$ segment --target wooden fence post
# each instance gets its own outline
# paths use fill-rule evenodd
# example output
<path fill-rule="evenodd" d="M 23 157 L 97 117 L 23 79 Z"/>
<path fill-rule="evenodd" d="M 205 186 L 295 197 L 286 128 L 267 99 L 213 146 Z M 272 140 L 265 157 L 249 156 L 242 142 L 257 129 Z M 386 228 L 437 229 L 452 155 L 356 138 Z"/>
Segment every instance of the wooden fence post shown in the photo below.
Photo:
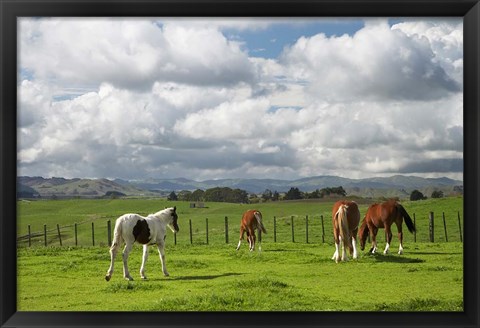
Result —
<path fill-rule="evenodd" d="M 414 223 L 414 227 L 415 229 L 413 235 L 414 233 L 414 241 L 416 244 L 416 217 L 414 212 L 413 216 L 414 220 L 413 219 Z"/>
<path fill-rule="evenodd" d="M 225 241 L 227 245 L 229 241 L 228 228 L 228 218 L 229 217 L 225 216 Z"/>
<path fill-rule="evenodd" d="M 94 230 L 94 223 L 93 221 L 91 227 L 92 225 L 92 245 L 95 246 Z"/>
<path fill-rule="evenodd" d="M 276 216 L 274 216 L 274 242 L 275 242 L 277 241 L 276 236 Z"/>
<path fill-rule="evenodd" d="M 291 216 L 291 228 L 292 238 L 292 242 L 295 242 L 294 235 L 294 218 L 295 217 Z"/>
<path fill-rule="evenodd" d="M 458 221 L 459 229 L 460 241 L 463 242 L 462 233 L 461 223 L 460 214 L 458 210 L 457 214 L 458 212 Z"/>
<path fill-rule="evenodd" d="M 111 220 L 108 220 L 107 223 L 107 238 L 108 246 L 110 247 L 112 245 L 111 238 Z"/>
<path fill-rule="evenodd" d="M 74 224 L 75 238 L 75 245 L 78 246 L 78 240 L 77 227 L 77 223 Z"/>
<path fill-rule="evenodd" d="M 321 218 L 322 234 L 322 243 L 325 243 L 325 238 L 324 223 L 324 219 L 322 214 L 320 217 Z"/>
<path fill-rule="evenodd" d="M 429 217 L 429 232 L 430 242 L 434 242 L 434 212 L 430 212 Z"/>
<path fill-rule="evenodd" d="M 61 237 L 59 224 L 57 224 L 57 229 L 58 235 L 60 246 L 62 246 L 62 241 Z"/>
<path fill-rule="evenodd" d="M 31 227 L 32 226 L 28 225 L 28 244 L 30 248 L 31 245 Z"/>
<path fill-rule="evenodd" d="M 206 243 L 208 246 L 209 242 L 208 227 L 208 218 L 206 218 Z"/>
<path fill-rule="evenodd" d="M 307 245 L 309 243 L 308 228 L 308 215 L 306 215 L 306 222 L 305 220 L 306 227 L 305 225 L 306 231 L 306 241 Z"/>
<path fill-rule="evenodd" d="M 445 236 L 445 241 L 448 242 L 447 231 L 446 223 L 445 214 L 446 213 L 442 212 L 443 221 Z"/>
<path fill-rule="evenodd" d="M 47 246 L 47 227 L 45 223 L 44 226 L 44 245 Z"/>
<path fill-rule="evenodd" d="M 189 220 L 189 229 L 190 239 L 190 243 L 193 244 L 192 229 L 192 223 L 190 218 Z"/>

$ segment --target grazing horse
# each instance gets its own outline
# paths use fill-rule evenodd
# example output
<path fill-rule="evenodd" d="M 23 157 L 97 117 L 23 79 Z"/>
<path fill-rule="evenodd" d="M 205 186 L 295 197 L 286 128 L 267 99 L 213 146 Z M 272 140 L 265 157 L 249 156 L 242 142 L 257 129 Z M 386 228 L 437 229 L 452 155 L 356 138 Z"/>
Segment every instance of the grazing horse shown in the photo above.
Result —
<path fill-rule="evenodd" d="M 106 281 L 110 280 L 113 273 L 114 263 L 115 257 L 123 242 L 125 242 L 125 247 L 123 253 L 123 266 L 124 278 L 128 280 L 133 280 L 129 272 L 127 262 L 129 254 L 135 241 L 143 245 L 143 256 L 140 271 L 140 275 L 142 279 L 146 279 L 145 272 L 145 265 L 148 255 L 148 245 L 156 244 L 158 249 L 163 273 L 166 276 L 170 276 L 166 269 L 164 248 L 166 235 L 166 227 L 169 227 L 173 233 L 177 233 L 179 229 L 177 222 L 178 217 L 176 213 L 176 207 L 172 208 L 167 208 L 156 213 L 144 217 L 137 214 L 124 214 L 117 219 L 114 230 L 114 236 L 112 245 L 110 249 L 111 263 L 109 268 L 105 277 Z"/>
<path fill-rule="evenodd" d="M 353 201 L 340 200 L 335 203 L 332 209 L 332 220 L 335 244 L 336 249 L 332 258 L 337 264 L 340 260 L 340 244 L 342 244 L 342 250 L 341 261 L 348 261 L 346 250 L 347 247 L 355 260 L 357 258 L 356 239 L 358 229 L 358 225 L 360 221 L 360 214 L 357 203 Z"/>
<path fill-rule="evenodd" d="M 249 247 L 250 251 L 253 251 L 255 247 L 256 236 L 255 235 L 255 230 L 258 229 L 259 235 L 259 251 L 261 251 L 261 232 L 266 233 L 266 230 L 262 222 L 262 215 L 260 211 L 256 210 L 248 210 L 243 214 L 240 227 L 240 236 L 238 245 L 236 250 L 239 250 L 245 231 L 247 234 L 247 239 L 249 243 Z"/>
<path fill-rule="evenodd" d="M 411 218 L 402 205 L 395 200 L 389 200 L 380 204 L 372 204 L 368 209 L 364 219 L 360 227 L 359 231 L 361 250 L 364 250 L 367 237 L 370 231 L 372 243 L 372 247 L 369 252 L 374 253 L 376 252 L 377 248 L 376 236 L 379 228 L 384 228 L 387 235 L 387 241 L 385 249 L 383 253 L 387 254 L 389 250 L 392 238 L 391 225 L 395 222 L 398 232 L 398 237 L 400 244 L 398 254 L 403 254 L 403 242 L 402 223 L 404 219 L 408 229 L 412 233 L 416 230 Z"/>

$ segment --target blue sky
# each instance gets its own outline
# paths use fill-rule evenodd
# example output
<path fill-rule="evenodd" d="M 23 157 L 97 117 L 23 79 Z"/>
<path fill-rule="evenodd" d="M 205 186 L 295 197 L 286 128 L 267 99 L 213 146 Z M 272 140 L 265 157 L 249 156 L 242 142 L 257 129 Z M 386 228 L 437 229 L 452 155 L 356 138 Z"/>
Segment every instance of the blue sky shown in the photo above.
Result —
<path fill-rule="evenodd" d="M 19 175 L 134 179 L 183 177 L 197 180 L 228 178 L 275 178 L 292 179 L 320 175 L 334 175 L 355 178 L 401 174 L 428 177 L 448 176 L 462 181 L 463 153 L 463 24 L 461 18 L 355 19 L 236 19 L 71 18 L 20 18 L 19 23 L 18 94 L 19 98 L 18 167 Z"/>
<path fill-rule="evenodd" d="M 281 53 L 285 46 L 292 45 L 301 37 L 310 37 L 319 33 L 324 33 L 327 37 L 336 36 L 340 36 L 344 34 L 352 35 L 364 26 L 364 21 L 360 19 L 353 19 L 347 18 L 343 19 L 327 19 L 323 20 L 313 19 L 305 19 L 269 25 L 266 29 L 239 31 L 232 29 L 225 29 L 225 34 L 228 39 L 244 41 L 246 44 L 246 49 L 251 57 L 277 58 Z"/>

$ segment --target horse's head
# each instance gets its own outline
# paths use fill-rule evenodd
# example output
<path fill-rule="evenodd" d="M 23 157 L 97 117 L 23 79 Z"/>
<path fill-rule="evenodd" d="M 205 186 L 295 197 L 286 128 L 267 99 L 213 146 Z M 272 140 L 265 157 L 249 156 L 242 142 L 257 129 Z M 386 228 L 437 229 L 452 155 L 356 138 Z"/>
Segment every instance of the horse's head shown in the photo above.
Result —
<path fill-rule="evenodd" d="M 178 220 L 178 216 L 176 212 L 176 206 L 172 208 L 170 208 L 168 209 L 171 216 L 171 220 L 168 224 L 167 226 L 171 229 L 173 233 L 177 233 L 179 230 L 179 229 L 177 221 Z"/>
<path fill-rule="evenodd" d="M 360 241 L 360 247 L 362 251 L 365 249 L 365 245 L 367 237 L 368 237 L 369 231 L 366 221 L 366 217 L 365 217 L 358 231 L 358 233 Z"/>

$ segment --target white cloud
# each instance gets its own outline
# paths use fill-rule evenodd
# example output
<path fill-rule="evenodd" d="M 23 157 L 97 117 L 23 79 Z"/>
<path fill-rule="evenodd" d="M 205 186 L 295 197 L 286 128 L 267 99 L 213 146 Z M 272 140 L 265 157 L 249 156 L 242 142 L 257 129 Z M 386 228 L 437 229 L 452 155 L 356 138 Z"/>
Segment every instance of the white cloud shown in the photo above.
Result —
<path fill-rule="evenodd" d="M 460 85 L 446 73 L 443 68 L 432 61 L 434 54 L 427 39 L 418 37 L 414 35 L 410 37 L 398 29 L 391 29 L 386 21 L 375 20 L 352 36 L 328 37 L 321 33 L 310 37 L 303 37 L 285 51 L 280 59 L 281 63 L 288 69 L 289 76 L 300 81 L 307 81 L 309 93 L 327 101 L 377 100 L 428 100 L 437 98 L 460 91 Z"/>
<path fill-rule="evenodd" d="M 328 37 L 321 33 L 295 40 L 278 59 L 249 58 L 241 43 L 226 37 L 223 31 L 266 29 L 273 22 L 250 20 L 216 20 L 212 22 L 184 20 L 155 21 L 135 19 L 20 19 L 20 70 L 31 72 L 18 85 L 19 107 L 19 174 L 50 176 L 132 178 L 181 176 L 200 179 L 230 177 L 294 178 L 313 175 L 330 174 L 352 177 L 416 172 L 423 175 L 459 175 L 463 153 L 462 26 L 460 21 L 426 22 L 407 21 L 390 27 L 384 20 L 373 20 L 355 34 Z"/>

